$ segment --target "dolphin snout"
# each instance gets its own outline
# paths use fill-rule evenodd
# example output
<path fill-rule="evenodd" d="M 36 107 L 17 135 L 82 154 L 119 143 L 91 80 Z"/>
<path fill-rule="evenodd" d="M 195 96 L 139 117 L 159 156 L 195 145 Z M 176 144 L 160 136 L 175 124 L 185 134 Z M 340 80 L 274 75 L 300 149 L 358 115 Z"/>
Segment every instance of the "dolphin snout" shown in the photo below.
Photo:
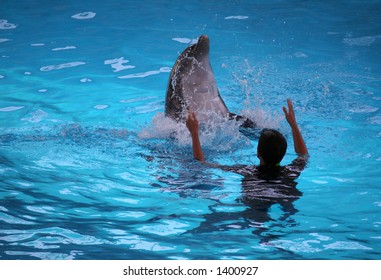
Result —
<path fill-rule="evenodd" d="M 198 43 L 204 43 L 204 42 L 209 44 L 209 37 L 206 35 L 201 35 L 198 40 Z"/>
<path fill-rule="evenodd" d="M 209 37 L 206 35 L 201 35 L 198 40 L 198 41 L 195 46 L 194 50 L 194 54 L 196 57 L 201 55 L 202 56 L 209 55 L 209 51 L 210 47 Z"/>

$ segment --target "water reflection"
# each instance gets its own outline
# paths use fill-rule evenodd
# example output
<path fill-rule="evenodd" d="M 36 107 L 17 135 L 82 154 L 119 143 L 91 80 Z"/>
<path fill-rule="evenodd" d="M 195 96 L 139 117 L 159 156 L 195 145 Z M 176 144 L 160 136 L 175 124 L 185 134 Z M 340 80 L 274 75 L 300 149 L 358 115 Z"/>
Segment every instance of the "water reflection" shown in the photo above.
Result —
<path fill-rule="evenodd" d="M 292 164 L 280 168 L 272 174 L 265 172 L 260 168 L 254 167 L 248 167 L 236 169 L 232 168 L 226 171 L 238 172 L 243 176 L 241 180 L 241 190 L 240 197 L 235 200 L 235 204 L 229 206 L 219 201 L 216 205 L 210 207 L 211 213 L 207 213 L 202 216 L 204 220 L 198 227 L 190 231 L 192 233 L 200 233 L 216 231 L 226 231 L 234 229 L 238 230 L 253 229 L 252 233 L 260 237 L 262 243 L 266 243 L 275 237 L 269 234 L 274 226 L 279 226 L 283 228 L 297 225 L 292 216 L 299 211 L 294 204 L 302 195 L 301 191 L 297 189 L 297 184 L 296 180 L 306 165 L 301 161 L 295 160 Z"/>

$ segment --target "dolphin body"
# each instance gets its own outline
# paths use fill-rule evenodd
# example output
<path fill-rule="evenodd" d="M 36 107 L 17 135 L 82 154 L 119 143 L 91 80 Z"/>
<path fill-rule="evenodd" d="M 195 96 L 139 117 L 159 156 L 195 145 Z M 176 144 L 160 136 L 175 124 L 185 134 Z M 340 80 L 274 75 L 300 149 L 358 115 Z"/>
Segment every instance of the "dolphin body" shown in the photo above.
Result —
<path fill-rule="evenodd" d="M 165 115 L 172 118 L 178 122 L 185 122 L 189 111 L 195 112 L 201 122 L 206 122 L 212 117 L 217 115 L 242 122 L 240 130 L 247 136 L 253 132 L 244 133 L 241 128 L 256 128 L 254 122 L 249 119 L 230 112 L 229 111 L 218 90 L 213 71 L 212 70 L 209 57 L 210 43 L 208 36 L 202 34 L 196 43 L 186 48 L 177 59 L 171 71 L 168 83 L 165 101 Z"/>

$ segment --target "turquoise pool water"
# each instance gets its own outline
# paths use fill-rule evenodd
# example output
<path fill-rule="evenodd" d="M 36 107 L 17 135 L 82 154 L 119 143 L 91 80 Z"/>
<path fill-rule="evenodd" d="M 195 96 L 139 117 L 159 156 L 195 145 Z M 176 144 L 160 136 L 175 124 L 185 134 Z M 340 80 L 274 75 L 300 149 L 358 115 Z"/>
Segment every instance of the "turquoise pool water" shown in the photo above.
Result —
<path fill-rule="evenodd" d="M 36 1 L 1 1 L 0 14 L 0 259 L 381 259 L 381 110 L 381 1 L 150 1 Z M 211 62 L 220 92 L 231 111 L 248 115 L 264 127 L 276 127 L 286 135 L 290 145 L 282 165 L 293 161 L 292 136 L 280 110 L 289 96 L 294 102 L 298 121 L 311 155 L 308 166 L 298 179 L 296 188 L 301 194 L 285 208 L 275 201 L 264 214 L 245 203 L 242 176 L 204 166 L 193 160 L 189 136 L 184 126 L 174 124 L 164 118 L 164 101 L 169 72 L 179 54 L 201 34 L 207 34 L 211 41 Z M 228 123 L 221 123 L 201 134 L 207 160 L 224 164 L 257 164 L 256 144 L 239 133 L 237 127 Z"/>

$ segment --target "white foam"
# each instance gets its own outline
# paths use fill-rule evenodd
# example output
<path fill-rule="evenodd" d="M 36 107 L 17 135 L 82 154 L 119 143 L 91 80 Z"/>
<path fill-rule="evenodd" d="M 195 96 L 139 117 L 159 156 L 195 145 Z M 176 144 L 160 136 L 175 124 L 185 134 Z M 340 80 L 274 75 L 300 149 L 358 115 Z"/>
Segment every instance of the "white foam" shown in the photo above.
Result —
<path fill-rule="evenodd" d="M 211 150 L 226 151 L 231 151 L 246 145 L 250 145 L 250 143 L 239 131 L 239 127 L 240 123 L 235 121 L 229 120 L 221 116 L 217 116 L 211 113 L 208 123 L 200 122 L 200 140 L 203 144 L 203 146 Z M 146 139 L 164 139 L 175 138 L 179 146 L 191 146 L 191 139 L 190 134 L 185 124 L 181 122 L 178 123 L 171 118 L 165 116 L 164 113 L 157 113 L 152 120 L 150 124 L 139 133 L 139 137 Z"/>
<path fill-rule="evenodd" d="M 93 18 L 97 15 L 96 14 L 95 12 L 83 12 L 76 14 L 72 16 L 72 18 L 80 20 L 92 19 Z"/>
<path fill-rule="evenodd" d="M 151 121 L 151 122 L 148 127 L 144 128 L 139 134 L 139 137 L 147 139 L 156 138 L 167 138 L 175 131 L 182 131 L 186 132 L 186 128 L 184 124 L 178 123 L 176 123 L 173 119 L 165 117 L 163 113 L 157 113 Z"/>
<path fill-rule="evenodd" d="M 0 38 L 0 43 L 6 42 L 11 40 L 10 39 L 2 38 Z"/>

